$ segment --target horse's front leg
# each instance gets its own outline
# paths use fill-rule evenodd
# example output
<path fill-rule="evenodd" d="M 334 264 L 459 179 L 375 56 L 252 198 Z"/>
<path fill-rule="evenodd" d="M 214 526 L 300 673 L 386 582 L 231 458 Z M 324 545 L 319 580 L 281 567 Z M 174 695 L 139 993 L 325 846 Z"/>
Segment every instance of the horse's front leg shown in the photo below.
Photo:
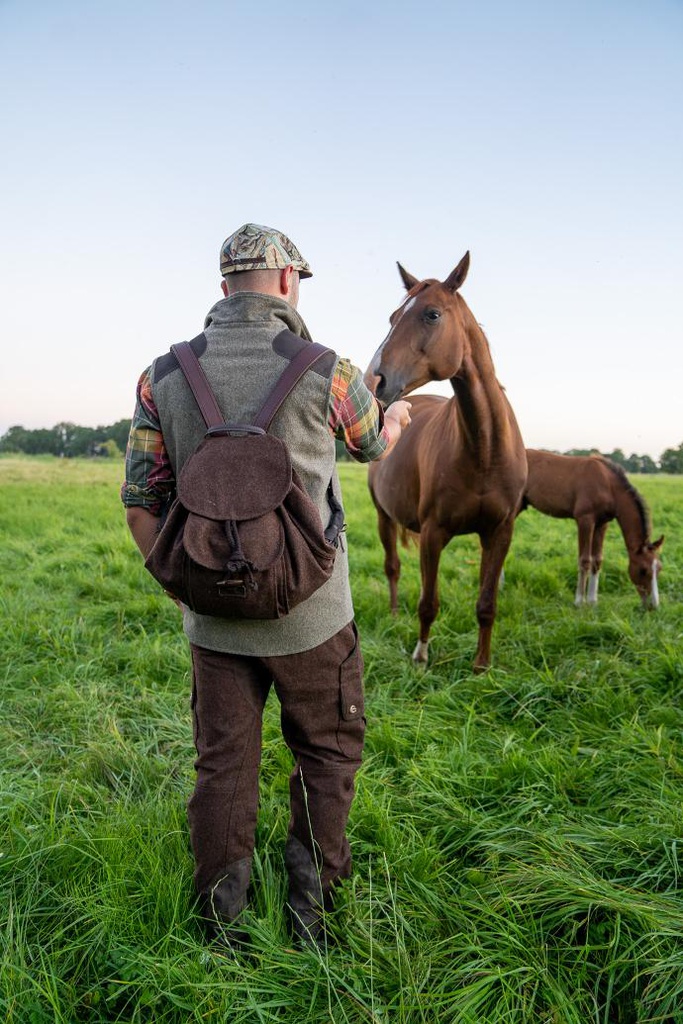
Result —
<path fill-rule="evenodd" d="M 396 614 L 398 605 L 398 584 L 401 566 L 397 550 L 397 525 L 387 514 L 383 509 L 377 506 L 379 536 L 385 552 L 384 569 L 389 585 L 390 603 L 391 614 Z"/>
<path fill-rule="evenodd" d="M 597 524 L 594 530 L 592 539 L 591 552 L 590 577 L 588 582 L 587 603 L 591 605 L 596 605 L 598 601 L 598 592 L 599 576 L 603 561 L 603 548 L 605 535 L 608 523 Z"/>
<path fill-rule="evenodd" d="M 482 547 L 480 570 L 480 588 L 476 611 L 479 628 L 478 646 L 473 666 L 475 673 L 484 671 L 490 666 L 491 656 L 491 637 L 497 610 L 497 597 L 500 580 L 504 564 L 513 537 L 514 518 L 508 518 L 488 535 L 480 535 Z"/>
<path fill-rule="evenodd" d="M 588 580 L 591 569 L 591 553 L 595 524 L 593 518 L 589 516 L 577 517 L 578 535 L 578 577 L 575 598 L 575 606 L 580 607 L 587 599 L 587 588 Z"/>
<path fill-rule="evenodd" d="M 438 571 L 441 553 L 449 538 L 441 529 L 423 526 L 420 535 L 421 592 L 418 608 L 420 627 L 419 638 L 411 659 L 417 664 L 426 665 L 428 661 L 428 648 L 430 628 L 439 610 Z"/>

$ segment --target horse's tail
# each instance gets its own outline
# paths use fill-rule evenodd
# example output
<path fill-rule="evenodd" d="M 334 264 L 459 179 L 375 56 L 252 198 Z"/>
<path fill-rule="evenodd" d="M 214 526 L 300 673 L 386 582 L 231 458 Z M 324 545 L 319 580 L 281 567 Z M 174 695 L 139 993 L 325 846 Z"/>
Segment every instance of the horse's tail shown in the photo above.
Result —
<path fill-rule="evenodd" d="M 410 530 L 403 526 L 399 526 L 399 537 L 401 545 L 405 548 L 408 548 L 409 544 L 411 543 L 419 546 L 419 534 Z"/>

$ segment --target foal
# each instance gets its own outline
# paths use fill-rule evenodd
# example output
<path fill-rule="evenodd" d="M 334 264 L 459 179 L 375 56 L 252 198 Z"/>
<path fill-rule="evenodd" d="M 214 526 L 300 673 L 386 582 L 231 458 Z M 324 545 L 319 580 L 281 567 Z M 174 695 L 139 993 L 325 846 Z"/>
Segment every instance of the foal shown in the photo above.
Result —
<path fill-rule="evenodd" d="M 527 448 L 528 478 L 523 507 L 530 505 L 541 512 L 554 517 L 575 519 L 578 529 L 578 578 L 575 599 L 576 605 L 597 603 L 599 574 L 602 566 L 604 537 L 609 522 L 616 518 L 622 531 L 629 558 L 629 575 L 639 594 L 644 607 L 654 609 L 659 605 L 658 574 L 661 566 L 659 555 L 665 536 L 651 542 L 649 518 L 644 500 L 628 479 L 622 468 L 600 455 L 582 456 L 569 456 Z"/>

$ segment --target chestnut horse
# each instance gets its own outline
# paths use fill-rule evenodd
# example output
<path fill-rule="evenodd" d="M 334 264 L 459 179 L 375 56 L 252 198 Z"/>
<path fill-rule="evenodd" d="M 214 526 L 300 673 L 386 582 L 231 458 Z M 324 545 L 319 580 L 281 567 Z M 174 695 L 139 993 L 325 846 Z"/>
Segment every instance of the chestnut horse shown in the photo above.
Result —
<path fill-rule="evenodd" d="M 438 610 L 438 569 L 441 552 L 453 536 L 477 532 L 482 545 L 477 613 L 479 632 L 474 668 L 479 671 L 488 667 L 499 580 L 523 496 L 527 473 L 525 448 L 512 408 L 496 378 L 487 338 L 458 291 L 466 277 L 470 262 L 468 252 L 445 281 L 416 279 L 397 264 L 408 296 L 390 318 L 391 329 L 369 365 L 364 378 L 385 406 L 431 380 L 450 380 L 454 393 L 452 398 L 424 395 L 412 397 L 411 423 L 386 459 L 369 465 L 369 486 L 378 515 L 379 534 L 384 547 L 392 613 L 396 611 L 400 563 L 397 553 L 397 528 L 420 534 L 421 594 L 418 609 L 421 633 L 412 660 L 427 663 L 429 632 Z"/>
<path fill-rule="evenodd" d="M 550 516 L 575 519 L 578 529 L 578 579 L 575 600 L 576 605 L 597 603 L 599 574 L 602 566 L 604 537 L 609 522 L 616 518 L 622 531 L 629 558 L 629 575 L 641 598 L 644 608 L 658 608 L 658 575 L 660 568 L 659 553 L 665 537 L 651 542 L 648 510 L 642 497 L 629 481 L 623 469 L 603 456 L 568 456 L 539 450 L 527 449 L 528 477 L 523 508 L 529 505 Z"/>

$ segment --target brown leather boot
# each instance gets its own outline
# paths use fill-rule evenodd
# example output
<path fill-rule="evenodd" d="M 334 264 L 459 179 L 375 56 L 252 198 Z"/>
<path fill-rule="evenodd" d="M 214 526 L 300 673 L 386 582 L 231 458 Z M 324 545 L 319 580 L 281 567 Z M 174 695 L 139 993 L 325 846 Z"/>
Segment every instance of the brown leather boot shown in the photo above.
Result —
<path fill-rule="evenodd" d="M 248 934 L 235 925 L 247 905 L 247 896 L 251 872 L 252 858 L 246 857 L 229 865 L 208 891 L 199 894 L 199 908 L 207 936 L 211 942 L 234 952 L 244 947 L 248 940 Z"/>
<path fill-rule="evenodd" d="M 324 950 L 326 946 L 325 913 L 329 908 L 323 894 L 319 873 L 309 852 L 297 838 L 290 836 L 287 840 L 285 851 L 285 862 L 289 878 L 288 901 L 287 905 L 290 933 L 299 945 Z"/>

